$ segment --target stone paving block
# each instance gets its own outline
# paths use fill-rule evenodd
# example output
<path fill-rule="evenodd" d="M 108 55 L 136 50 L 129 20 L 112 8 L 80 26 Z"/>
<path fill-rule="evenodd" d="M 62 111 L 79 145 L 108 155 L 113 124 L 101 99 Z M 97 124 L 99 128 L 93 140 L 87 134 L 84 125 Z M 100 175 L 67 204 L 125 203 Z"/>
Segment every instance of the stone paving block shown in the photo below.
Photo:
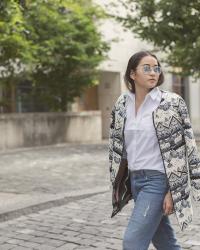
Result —
<path fill-rule="evenodd" d="M 29 235 L 32 237 L 45 237 L 46 232 L 38 230 L 40 229 L 38 228 L 37 232 L 36 230 L 32 230 L 32 231 Z"/>
<path fill-rule="evenodd" d="M 7 250 L 14 249 L 12 248 L 16 246 L 17 245 L 10 244 L 6 244 L 8 243 L 0 245 L 0 249 L 3 250 Z"/>
<path fill-rule="evenodd" d="M 80 234 L 80 232 L 67 230 L 66 232 L 66 230 L 61 234 L 68 236 L 76 236 Z"/>
<path fill-rule="evenodd" d="M 57 247 L 61 246 L 66 242 L 63 241 L 51 239 L 45 239 L 45 243 L 44 241 L 45 244 L 50 246 Z"/>
<path fill-rule="evenodd" d="M 30 240 L 31 242 L 38 243 L 44 243 L 47 239 L 48 238 L 40 237 L 31 237 Z"/>
<path fill-rule="evenodd" d="M 59 248 L 50 246 L 47 245 L 44 244 L 40 245 L 36 247 L 34 247 L 34 250 L 55 250 Z"/>
<path fill-rule="evenodd" d="M 116 243 L 121 244 L 122 242 L 122 240 L 120 239 L 112 238 L 108 238 L 104 240 L 107 242 L 108 242 L 112 244 L 113 243 L 114 244 L 118 244 Z"/>
<path fill-rule="evenodd" d="M 78 239 L 82 239 L 74 236 L 66 236 L 68 235 L 64 236 L 65 241 L 73 243 L 77 241 Z"/>
<path fill-rule="evenodd" d="M 94 235 L 93 234 L 89 234 L 83 233 L 84 234 L 80 234 L 80 237 L 84 239 L 93 239 L 94 237 Z M 98 238 L 99 240 L 99 235 Z"/>
<path fill-rule="evenodd" d="M 63 230 L 59 229 L 61 230 L 55 229 L 47 229 L 47 232 L 54 234 L 58 234 L 58 235 L 63 233 L 65 231 L 62 229 Z"/>
<path fill-rule="evenodd" d="M 95 250 L 99 248 L 94 247 L 96 248 L 92 247 L 86 246 L 88 247 L 82 246 L 78 246 L 80 247 L 75 248 L 75 250 Z M 100 249 L 102 250 L 102 248 Z M 104 247 L 104 249 L 105 249 L 105 248 Z M 106 247 L 106 249 L 107 249 L 107 248 Z M 111 250 L 111 249 L 110 248 L 110 250 Z"/>
<path fill-rule="evenodd" d="M 32 250 L 32 248 L 30 248 L 19 246 L 15 246 L 17 247 L 12 248 L 12 250 Z"/>
<path fill-rule="evenodd" d="M 1 236 L 0 237 L 0 244 L 1 244 L 8 241 L 10 238 L 9 237 Z"/>
<path fill-rule="evenodd" d="M 26 228 L 26 223 L 25 225 L 24 223 L 25 227 L 22 229 L 20 229 L 16 230 L 17 233 L 26 234 L 26 235 L 31 234 L 35 232 L 36 231 L 28 228 Z"/>
<path fill-rule="evenodd" d="M 40 244 L 38 243 L 27 241 L 23 241 L 25 242 L 22 242 L 18 245 L 25 247 L 33 249 L 37 249 L 38 246 L 39 248 Z"/>
<path fill-rule="evenodd" d="M 11 236 L 16 239 L 23 240 L 29 240 L 33 237 L 31 236 L 33 235 L 21 234 L 22 233 Z M 11 237 L 10 235 L 9 237 Z"/>
<path fill-rule="evenodd" d="M 82 244 L 80 245 L 87 246 L 94 245 L 97 241 L 93 238 L 94 239 L 81 239 L 79 242 Z"/>
<path fill-rule="evenodd" d="M 7 243 L 17 245 L 24 242 L 23 240 L 15 239 L 14 238 L 12 239 L 7 240 Z"/>
<path fill-rule="evenodd" d="M 93 246 L 98 247 L 102 247 L 102 249 L 108 248 L 112 248 L 112 244 L 107 242 L 97 242 L 93 243 Z"/>
<path fill-rule="evenodd" d="M 66 241 L 66 236 L 61 234 L 57 234 L 47 233 L 43 236 L 46 238 L 51 239 L 55 239 L 63 241 Z"/>
<path fill-rule="evenodd" d="M 57 249 L 62 250 L 75 250 L 77 248 L 77 244 L 68 243 L 64 245 L 57 248 Z"/>

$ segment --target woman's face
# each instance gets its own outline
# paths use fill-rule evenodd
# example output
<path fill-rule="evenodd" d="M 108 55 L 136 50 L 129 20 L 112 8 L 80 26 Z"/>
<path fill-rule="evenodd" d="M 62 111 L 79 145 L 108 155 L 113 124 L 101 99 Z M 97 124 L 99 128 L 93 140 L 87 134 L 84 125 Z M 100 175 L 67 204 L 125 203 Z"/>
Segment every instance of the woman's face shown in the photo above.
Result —
<path fill-rule="evenodd" d="M 159 78 L 160 72 L 160 68 L 157 61 L 154 57 L 150 56 L 146 56 L 142 58 L 135 71 L 132 71 L 130 77 L 134 80 L 134 84 L 137 86 L 148 90 L 153 88 L 156 87 Z"/>

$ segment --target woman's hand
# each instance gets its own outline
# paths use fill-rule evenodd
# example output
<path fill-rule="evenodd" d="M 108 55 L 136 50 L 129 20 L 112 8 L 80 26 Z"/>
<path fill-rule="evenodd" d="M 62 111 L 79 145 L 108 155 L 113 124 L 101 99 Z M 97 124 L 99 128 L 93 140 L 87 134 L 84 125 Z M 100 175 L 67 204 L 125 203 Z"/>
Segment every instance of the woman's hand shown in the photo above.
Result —
<path fill-rule="evenodd" d="M 163 203 L 163 210 L 165 215 L 169 215 L 173 213 L 173 202 L 172 198 L 171 193 L 172 192 L 168 191 L 165 196 Z"/>

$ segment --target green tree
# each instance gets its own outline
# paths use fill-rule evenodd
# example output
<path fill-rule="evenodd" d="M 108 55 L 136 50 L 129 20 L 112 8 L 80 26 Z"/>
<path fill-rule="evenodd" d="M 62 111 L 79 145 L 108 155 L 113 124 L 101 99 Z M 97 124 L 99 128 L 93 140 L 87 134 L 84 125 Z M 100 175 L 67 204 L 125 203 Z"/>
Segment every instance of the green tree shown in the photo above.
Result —
<path fill-rule="evenodd" d="M 20 7 L 16 1 L 12 0 L 9 1 L 3 0 L 0 3 L 0 82 L 4 88 L 5 94 L 8 98 L 1 98 L 0 105 L 6 107 L 7 111 L 15 111 L 15 85 L 18 81 L 20 77 L 20 80 L 27 70 L 31 68 L 31 63 L 35 60 L 32 56 L 33 50 L 34 52 L 34 47 L 31 42 L 26 39 L 26 32 L 24 24 L 24 19 Z M 25 69 L 24 65 L 27 65 L 26 70 Z"/>
<path fill-rule="evenodd" d="M 117 19 L 121 21 L 127 29 L 130 29 L 142 39 L 151 42 L 159 49 L 167 53 L 168 63 L 173 66 L 178 67 L 182 70 L 182 74 L 200 76 L 200 33 L 200 0 L 194 0 L 189 1 L 185 0 L 139 0 L 141 1 L 133 0 L 124 0 L 118 2 L 126 8 L 126 15 L 124 16 L 116 15 Z"/>
<path fill-rule="evenodd" d="M 97 6 L 90 1 L 81 0 L 77 1 L 67 0 L 37 0 L 28 2 L 24 9 L 24 17 L 26 21 L 27 39 L 37 47 L 35 57 L 37 62 L 32 74 L 33 84 L 33 96 L 40 102 L 45 102 L 51 111 L 66 111 L 68 103 L 73 101 L 74 97 L 80 96 L 84 89 L 94 84 L 97 79 L 97 67 L 101 61 L 105 58 L 105 54 L 109 48 L 107 44 L 102 39 L 101 33 L 97 29 L 98 20 L 105 17 L 103 11 Z"/>

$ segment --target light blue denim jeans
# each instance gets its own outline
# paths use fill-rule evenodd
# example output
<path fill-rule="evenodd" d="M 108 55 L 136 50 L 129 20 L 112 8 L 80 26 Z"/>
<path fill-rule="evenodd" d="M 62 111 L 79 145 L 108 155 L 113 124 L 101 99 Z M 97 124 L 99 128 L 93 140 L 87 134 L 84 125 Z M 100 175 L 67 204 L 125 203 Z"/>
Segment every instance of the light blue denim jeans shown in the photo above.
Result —
<path fill-rule="evenodd" d="M 157 250 L 180 250 L 181 248 L 176 239 L 173 229 L 171 225 L 168 216 L 163 215 L 163 201 L 166 193 L 168 189 L 167 179 L 166 174 L 160 172 L 156 170 L 139 170 L 131 172 L 131 188 L 134 201 L 134 205 L 132 213 L 127 227 L 125 231 L 123 242 L 123 250 L 147 250 L 151 242 L 151 241 Z"/>

